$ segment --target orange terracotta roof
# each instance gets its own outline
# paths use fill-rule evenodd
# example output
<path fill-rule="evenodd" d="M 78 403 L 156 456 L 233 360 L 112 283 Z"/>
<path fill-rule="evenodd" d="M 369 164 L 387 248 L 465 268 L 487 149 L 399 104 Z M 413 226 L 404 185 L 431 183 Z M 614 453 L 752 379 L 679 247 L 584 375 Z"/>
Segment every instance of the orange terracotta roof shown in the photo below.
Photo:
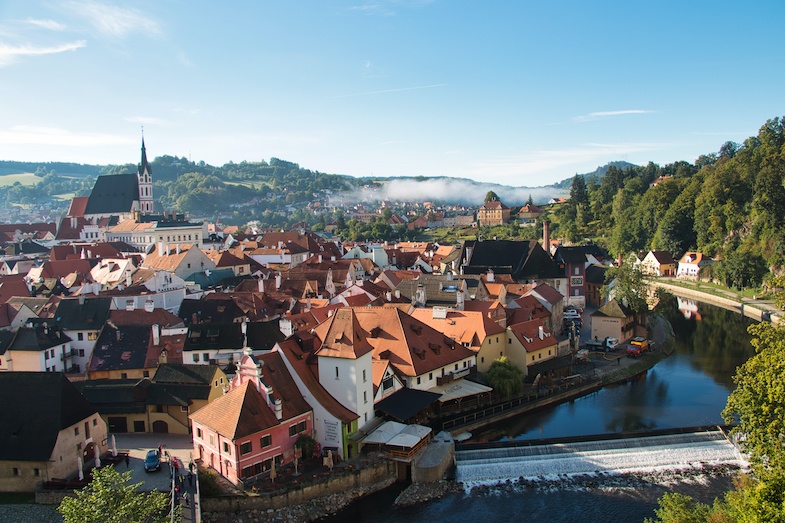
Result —
<path fill-rule="evenodd" d="M 259 432 L 267 430 L 280 424 L 270 407 L 252 382 L 246 382 L 232 390 L 190 415 L 192 420 L 208 427 L 233 440 L 249 436 Z"/>
<path fill-rule="evenodd" d="M 556 345 L 557 341 L 548 328 L 544 326 L 542 320 L 536 319 L 514 325 L 509 328 L 510 332 L 514 335 L 528 352 L 534 352 L 542 349 L 546 347 Z M 543 338 L 539 337 L 540 326 L 543 332 Z"/>
<path fill-rule="evenodd" d="M 470 343 L 474 351 L 478 350 L 487 336 L 503 333 L 506 329 L 495 322 L 482 312 L 468 311 L 448 311 L 445 318 L 434 318 L 434 309 L 424 308 L 418 308 L 411 311 L 411 316 L 419 320 L 460 343 Z"/>

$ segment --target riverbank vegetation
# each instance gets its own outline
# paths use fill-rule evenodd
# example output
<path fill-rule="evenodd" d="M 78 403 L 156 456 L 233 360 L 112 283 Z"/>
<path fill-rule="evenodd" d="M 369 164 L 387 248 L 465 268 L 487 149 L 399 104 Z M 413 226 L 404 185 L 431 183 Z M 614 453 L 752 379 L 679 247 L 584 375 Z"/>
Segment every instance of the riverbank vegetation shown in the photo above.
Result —
<path fill-rule="evenodd" d="M 776 523 L 785 521 L 785 448 L 782 441 L 785 436 L 785 329 L 763 322 L 749 327 L 756 354 L 737 370 L 734 380 L 737 388 L 730 394 L 723 416 L 727 423 L 738 423 L 731 433 L 739 442 L 742 449 L 749 454 L 751 474 L 740 474 L 735 483 L 735 488 L 710 505 L 696 502 L 688 496 L 675 493 L 664 495 L 656 512 L 656 519 L 646 519 L 647 523 L 750 522 Z"/>

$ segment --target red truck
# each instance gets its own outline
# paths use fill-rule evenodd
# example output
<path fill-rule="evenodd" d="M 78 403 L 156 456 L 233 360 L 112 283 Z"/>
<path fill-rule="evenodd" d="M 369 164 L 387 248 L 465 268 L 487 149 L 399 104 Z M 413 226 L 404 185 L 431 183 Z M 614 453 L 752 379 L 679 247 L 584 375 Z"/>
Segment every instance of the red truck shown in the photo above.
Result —
<path fill-rule="evenodd" d="M 631 341 L 626 350 L 627 357 L 638 357 L 640 356 L 649 349 L 649 342 L 646 338 L 642 337 L 634 337 Z"/>

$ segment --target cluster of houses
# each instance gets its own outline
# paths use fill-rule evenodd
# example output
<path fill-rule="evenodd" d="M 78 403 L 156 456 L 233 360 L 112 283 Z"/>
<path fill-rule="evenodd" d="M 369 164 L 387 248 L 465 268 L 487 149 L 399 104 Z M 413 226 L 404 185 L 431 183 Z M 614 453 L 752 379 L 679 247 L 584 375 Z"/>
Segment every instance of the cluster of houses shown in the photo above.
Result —
<path fill-rule="evenodd" d="M 493 396 L 492 388 L 467 378 L 486 371 L 503 356 L 523 371 L 530 381 L 568 373 L 576 342 L 574 332 L 562 330 L 564 307 L 598 305 L 595 336 L 631 338 L 632 313 L 614 300 L 604 303 L 599 294 L 610 260 L 597 245 L 545 248 L 551 245 L 546 223 L 543 241 L 476 241 L 457 246 L 405 241 L 394 245 L 332 242 L 306 230 L 245 235 L 236 230 L 217 243 L 211 242 L 206 224 L 192 224 L 181 216 L 153 213 L 151 173 L 143 146 L 138 174 L 101 177 L 88 201 L 72 203 L 72 212 L 56 227 L 16 226 L 0 268 L 0 387 L 10 399 L 0 407 L 0 491 L 34 490 L 39 484 L 77 474 L 84 467 L 96 465 L 109 450 L 111 433 L 190 433 L 196 459 L 237 484 L 295 460 L 299 438 L 312 438 L 319 452 L 350 460 L 368 447 L 408 461 L 431 439 L 429 424 Z M 648 253 L 640 266 L 668 275 L 677 269 L 660 253 Z M 699 266 L 702 257 L 692 252 L 688 261 Z M 62 240 L 63 229 L 79 234 Z M 109 179 L 133 176 L 137 183 Z M 114 207 L 106 202 L 121 193 Z"/>

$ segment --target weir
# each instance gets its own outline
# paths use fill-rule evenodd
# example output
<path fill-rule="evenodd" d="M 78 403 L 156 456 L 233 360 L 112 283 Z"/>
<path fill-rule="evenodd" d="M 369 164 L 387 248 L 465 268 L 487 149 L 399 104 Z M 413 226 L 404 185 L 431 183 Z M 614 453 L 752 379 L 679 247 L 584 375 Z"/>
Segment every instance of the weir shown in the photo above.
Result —
<path fill-rule="evenodd" d="M 721 430 L 714 430 L 690 433 L 635 437 L 607 440 L 467 450 L 456 451 L 456 480 L 467 486 L 490 484 L 519 479 L 554 479 L 564 475 L 608 473 L 615 474 L 684 469 L 723 465 L 742 468 L 748 464 L 734 444 L 728 441 Z"/>

